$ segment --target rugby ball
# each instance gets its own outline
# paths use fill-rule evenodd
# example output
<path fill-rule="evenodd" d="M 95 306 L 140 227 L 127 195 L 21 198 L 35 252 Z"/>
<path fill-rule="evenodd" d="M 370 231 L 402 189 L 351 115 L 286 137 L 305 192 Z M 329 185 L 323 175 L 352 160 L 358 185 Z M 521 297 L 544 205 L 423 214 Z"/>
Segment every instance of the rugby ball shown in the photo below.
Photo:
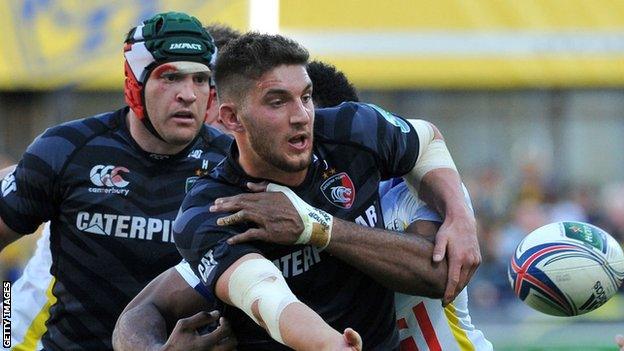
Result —
<path fill-rule="evenodd" d="M 624 254 L 618 242 L 602 229 L 590 224 L 579 222 L 557 222 L 540 227 L 525 237 L 518 245 L 508 268 L 508 277 L 512 288 L 516 295 L 529 306 L 541 312 L 556 316 L 574 316 L 589 312 L 601 306 L 616 293 L 624 278 Z"/>

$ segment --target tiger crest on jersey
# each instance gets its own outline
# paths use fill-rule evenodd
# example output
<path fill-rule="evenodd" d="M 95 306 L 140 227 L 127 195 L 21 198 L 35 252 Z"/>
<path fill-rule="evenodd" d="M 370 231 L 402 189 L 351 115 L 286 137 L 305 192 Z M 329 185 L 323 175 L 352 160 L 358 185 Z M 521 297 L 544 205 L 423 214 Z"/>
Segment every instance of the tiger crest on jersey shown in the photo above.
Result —
<path fill-rule="evenodd" d="M 342 173 L 335 174 L 322 183 L 320 188 L 324 195 L 331 203 L 340 208 L 349 209 L 355 201 L 355 188 L 352 181 L 346 172 L 340 172 Z"/>

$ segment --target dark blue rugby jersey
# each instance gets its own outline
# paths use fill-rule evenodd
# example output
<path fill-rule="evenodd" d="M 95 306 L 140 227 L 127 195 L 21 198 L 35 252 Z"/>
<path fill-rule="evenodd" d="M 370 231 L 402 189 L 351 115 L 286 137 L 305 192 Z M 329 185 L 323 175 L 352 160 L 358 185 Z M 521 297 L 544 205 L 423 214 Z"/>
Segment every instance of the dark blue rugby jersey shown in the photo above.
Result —
<path fill-rule="evenodd" d="M 111 336 L 117 317 L 130 300 L 149 282 L 160 273 L 179 262 L 181 258 L 174 244 L 171 227 L 186 192 L 200 176 L 207 173 L 224 158 L 231 142 L 231 138 L 212 128 L 205 127 L 195 141 L 179 154 L 173 156 L 155 155 L 144 152 L 129 135 L 125 118 L 128 108 L 68 123 L 48 129 L 30 145 L 16 169 L 14 186 L 0 194 L 0 215 L 9 227 L 22 234 L 32 233 L 43 221 L 51 221 L 51 251 L 53 260 L 51 270 L 55 280 L 52 292 L 58 301 L 51 307 L 46 332 L 42 340 L 45 350 L 112 350 Z"/>
<path fill-rule="evenodd" d="M 346 327 L 352 327 L 362 335 L 366 350 L 398 350 L 398 335 L 395 327 L 394 310 L 394 293 L 361 272 L 329 254 L 307 245 L 283 246 L 255 242 L 231 246 L 226 243 L 226 239 L 247 229 L 244 225 L 225 227 L 216 226 L 216 219 L 225 215 L 209 213 L 208 209 L 215 199 L 244 192 L 246 181 L 257 181 L 248 177 L 236 161 L 238 152 L 234 143 L 230 154 L 208 177 L 202 178 L 186 197 L 174 226 L 176 245 L 195 273 L 213 293 L 217 279 L 228 266 L 247 253 L 260 253 L 273 262 L 280 268 L 294 294 L 337 330 L 342 331 Z M 335 108 L 317 110 L 314 131 L 314 157 L 304 182 L 293 190 L 305 201 L 342 219 L 380 228 L 384 227 L 378 192 L 379 180 L 402 175 L 413 169 L 418 153 L 418 137 L 408 123 L 378 108 L 363 104 L 345 103 Z M 226 307 L 224 313 L 230 319 L 239 342 L 239 350 L 281 350 L 288 349 L 269 338 L 267 333 L 236 308 Z"/>

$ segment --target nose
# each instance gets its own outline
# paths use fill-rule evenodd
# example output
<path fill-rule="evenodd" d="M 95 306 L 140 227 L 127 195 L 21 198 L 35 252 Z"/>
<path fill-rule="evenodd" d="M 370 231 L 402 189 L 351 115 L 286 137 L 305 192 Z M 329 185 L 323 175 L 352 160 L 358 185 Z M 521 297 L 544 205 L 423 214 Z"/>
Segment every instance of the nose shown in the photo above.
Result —
<path fill-rule="evenodd" d="M 186 104 L 190 104 L 194 102 L 197 98 L 194 87 L 194 83 L 192 77 L 188 77 L 180 82 L 180 89 L 176 95 L 176 99 L 181 102 Z"/>
<path fill-rule="evenodd" d="M 314 113 L 313 108 L 311 104 L 307 104 L 300 100 L 298 100 L 297 103 L 293 104 L 293 110 L 291 111 L 291 115 L 290 122 L 293 124 L 298 124 L 305 125 L 311 122 L 313 113 Z"/>

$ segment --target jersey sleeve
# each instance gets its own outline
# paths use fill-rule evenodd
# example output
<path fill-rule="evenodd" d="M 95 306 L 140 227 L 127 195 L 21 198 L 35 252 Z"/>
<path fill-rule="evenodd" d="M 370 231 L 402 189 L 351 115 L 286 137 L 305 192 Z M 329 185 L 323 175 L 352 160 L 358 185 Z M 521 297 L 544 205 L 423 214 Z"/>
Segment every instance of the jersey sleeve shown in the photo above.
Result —
<path fill-rule="evenodd" d="M 213 304 L 215 301 L 214 295 L 209 292 L 206 287 L 199 279 L 186 260 L 183 260 L 175 266 L 176 270 L 187 284 L 201 295 L 208 301 Z"/>
<path fill-rule="evenodd" d="M 223 193 L 221 189 L 216 189 L 205 181 L 200 180 L 192 189 L 183 202 L 182 207 L 173 225 L 173 229 L 176 246 L 182 257 L 186 261 L 197 278 L 207 289 L 210 294 L 214 294 L 215 283 L 221 275 L 227 268 L 244 255 L 251 253 L 261 253 L 260 249 L 253 245 L 245 243 L 233 245 L 229 245 L 225 240 L 248 229 L 247 225 L 225 226 L 220 226 L 216 224 L 217 219 L 228 215 L 228 213 L 209 213 L 209 207 L 214 203 L 215 193 L 220 197 L 235 195 L 235 192 Z"/>
<path fill-rule="evenodd" d="M 399 215 L 402 221 L 408 224 L 408 225 L 418 220 L 437 222 L 442 222 L 441 218 L 437 212 L 429 207 L 420 199 L 410 192 L 405 182 L 402 182 L 396 186 L 399 194 L 397 201 L 397 206 L 399 206 Z"/>
<path fill-rule="evenodd" d="M 411 124 L 401 117 L 393 114 L 373 104 L 346 102 L 334 108 L 317 110 L 317 131 L 321 137 L 337 143 L 350 144 L 373 153 L 378 165 L 383 179 L 402 176 L 411 170 L 415 165 L 419 152 L 419 141 L 417 133 Z"/>
<path fill-rule="evenodd" d="M 20 234 L 28 234 L 34 232 L 40 224 L 48 220 L 52 219 L 60 205 L 62 190 L 61 172 L 71 154 L 76 148 L 72 140 L 72 132 L 78 133 L 68 127 L 59 126 L 48 130 L 33 141 L 24 154 L 16 169 L 2 180 L 0 188 L 0 216 L 11 229 Z"/>

